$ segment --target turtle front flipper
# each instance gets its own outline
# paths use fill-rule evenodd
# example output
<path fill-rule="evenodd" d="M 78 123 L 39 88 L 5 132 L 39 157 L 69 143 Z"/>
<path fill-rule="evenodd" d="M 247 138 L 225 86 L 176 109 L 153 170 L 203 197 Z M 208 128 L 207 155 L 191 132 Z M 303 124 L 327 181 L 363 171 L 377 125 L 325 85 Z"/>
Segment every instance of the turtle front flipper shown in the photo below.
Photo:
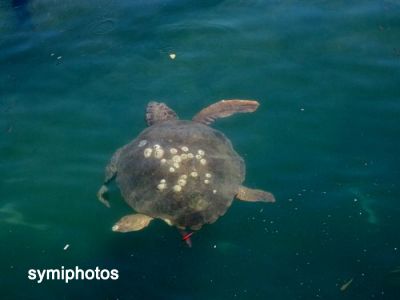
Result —
<path fill-rule="evenodd" d="M 244 113 L 253 112 L 258 109 L 259 104 L 257 101 L 251 100 L 222 100 L 205 108 L 193 117 L 193 121 L 194 121 L 208 125 L 214 122 L 218 118 L 224 118 L 232 115 L 236 113 Z"/>
<path fill-rule="evenodd" d="M 272 193 L 257 189 L 252 189 L 242 186 L 240 186 L 238 192 L 236 196 L 239 200 L 250 202 L 259 202 L 257 201 L 266 202 L 275 202 L 275 198 Z"/>
<path fill-rule="evenodd" d="M 152 126 L 154 124 L 165 121 L 170 120 L 174 120 L 178 119 L 177 114 L 170 108 L 164 103 L 153 102 L 149 102 L 149 103 L 146 110 L 146 119 L 148 126 Z"/>
<path fill-rule="evenodd" d="M 153 219 L 154 218 L 141 214 L 131 214 L 123 217 L 112 227 L 112 230 L 116 232 L 125 232 L 138 231 L 148 226 L 149 224 Z"/>
<path fill-rule="evenodd" d="M 121 153 L 124 148 L 123 146 L 122 148 L 118 149 L 113 155 L 109 163 L 106 167 L 105 172 L 105 178 L 103 184 L 100 188 L 97 193 L 97 196 L 100 202 L 102 202 L 105 206 L 110 207 L 109 201 L 108 200 L 104 198 L 104 194 L 108 191 L 106 184 L 109 182 L 116 176 L 117 172 L 117 164 Z"/>

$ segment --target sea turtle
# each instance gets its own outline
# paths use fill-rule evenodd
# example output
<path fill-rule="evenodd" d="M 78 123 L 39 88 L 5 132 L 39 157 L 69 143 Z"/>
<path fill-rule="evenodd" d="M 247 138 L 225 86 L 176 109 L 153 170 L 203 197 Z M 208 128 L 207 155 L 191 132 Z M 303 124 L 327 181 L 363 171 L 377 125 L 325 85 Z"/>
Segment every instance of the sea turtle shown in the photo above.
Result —
<path fill-rule="evenodd" d="M 190 120 L 179 120 L 176 113 L 164 103 L 150 102 L 147 107 L 146 119 L 149 127 L 142 131 L 137 138 L 115 152 L 105 170 L 105 180 L 98 192 L 98 199 L 109 208 L 109 202 L 103 197 L 107 189 L 106 184 L 115 177 L 118 185 L 126 202 L 134 209 L 137 213 L 125 216 L 112 227 L 112 231 L 125 232 L 141 230 L 154 219 L 160 219 L 184 232 L 185 229 L 198 230 L 205 224 L 214 222 L 227 211 L 235 197 L 240 200 L 253 202 L 257 201 L 274 202 L 275 198 L 271 193 L 242 186 L 245 176 L 245 165 L 243 159 L 235 152 L 230 141 L 223 133 L 208 126 L 216 119 L 227 117 L 235 113 L 254 112 L 259 106 L 258 101 L 246 100 L 222 100 L 202 110 Z"/>

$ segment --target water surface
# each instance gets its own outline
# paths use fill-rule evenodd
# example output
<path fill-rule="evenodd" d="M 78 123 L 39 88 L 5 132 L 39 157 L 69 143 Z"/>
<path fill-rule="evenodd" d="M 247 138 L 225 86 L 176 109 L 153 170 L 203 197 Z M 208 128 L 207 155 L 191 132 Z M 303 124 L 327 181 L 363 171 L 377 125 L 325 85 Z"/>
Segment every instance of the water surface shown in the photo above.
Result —
<path fill-rule="evenodd" d="M 395 299 L 400 292 L 400 272 L 391 272 L 400 266 L 399 207 L 400 95 L 400 4 L 396 1 L 168 1 L 59 1 L 33 0 L 16 9 L 7 0 L 0 3 L 0 206 L 0 299 L 13 299 L 267 299 Z M 145 128 L 144 111 L 149 100 L 164 101 L 184 119 L 189 119 L 202 108 L 218 100 L 230 98 L 258 99 L 261 105 L 257 113 L 220 120 L 213 126 L 226 134 L 247 163 L 246 185 L 272 191 L 278 200 L 272 205 L 235 201 L 225 216 L 194 235 L 192 250 L 181 244 L 178 232 L 161 222 L 153 222 L 146 230 L 125 235 L 113 233 L 110 228 L 121 216 L 130 212 L 114 184 L 109 196 L 113 206 L 109 210 L 96 200 L 96 193 L 103 179 L 103 170 L 114 150 L 132 139 Z M 38 284 L 27 279 L 28 268 L 59 268 L 68 267 L 119 269 L 120 277 L 118 281 L 77 281 L 67 284 L 55 281 Z M 343 292 L 339 288 L 352 278 L 353 282 Z"/>

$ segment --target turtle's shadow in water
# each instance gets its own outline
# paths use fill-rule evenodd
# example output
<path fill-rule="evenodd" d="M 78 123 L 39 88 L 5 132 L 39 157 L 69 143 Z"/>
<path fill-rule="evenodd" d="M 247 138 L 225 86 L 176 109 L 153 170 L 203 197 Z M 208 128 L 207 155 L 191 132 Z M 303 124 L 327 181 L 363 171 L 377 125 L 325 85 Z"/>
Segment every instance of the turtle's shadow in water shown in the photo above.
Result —
<path fill-rule="evenodd" d="M 38 224 L 29 222 L 25 220 L 25 218 L 22 213 L 17 210 L 12 204 L 8 203 L 0 207 L 0 222 L 2 222 L 13 225 L 24 226 L 32 228 L 38 230 L 43 230 L 47 229 L 47 226 L 43 224 Z"/>

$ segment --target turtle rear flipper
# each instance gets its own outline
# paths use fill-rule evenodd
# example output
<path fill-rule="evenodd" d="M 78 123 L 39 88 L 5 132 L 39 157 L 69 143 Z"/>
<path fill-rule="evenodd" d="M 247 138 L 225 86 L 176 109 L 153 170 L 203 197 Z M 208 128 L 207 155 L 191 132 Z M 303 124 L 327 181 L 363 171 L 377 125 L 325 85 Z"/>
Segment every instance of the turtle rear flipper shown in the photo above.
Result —
<path fill-rule="evenodd" d="M 258 109 L 259 104 L 257 101 L 251 100 L 222 100 L 209 106 L 205 108 L 193 117 L 193 121 L 199 122 L 208 125 L 214 122 L 218 118 L 224 118 L 232 115 L 236 113 L 244 113 L 253 112 Z"/>
<path fill-rule="evenodd" d="M 148 226 L 149 224 L 153 219 L 153 218 L 143 214 L 132 214 L 122 217 L 112 228 L 113 231 L 121 232 L 125 232 L 138 231 Z"/>
<path fill-rule="evenodd" d="M 108 191 L 106 184 L 112 180 L 117 174 L 117 166 L 120 155 L 122 151 L 125 147 L 121 147 L 123 148 L 118 149 L 113 155 L 109 163 L 106 167 L 105 172 L 105 176 L 103 184 L 100 188 L 97 193 L 97 196 L 100 202 L 102 202 L 105 206 L 110 207 L 109 201 L 108 200 L 104 198 L 104 194 Z"/>
<path fill-rule="evenodd" d="M 261 202 L 275 202 L 275 198 L 272 193 L 257 189 L 252 189 L 242 186 L 240 186 L 238 192 L 236 196 L 239 200 L 250 202 L 256 202 L 260 201 Z"/>
<path fill-rule="evenodd" d="M 174 120 L 178 119 L 177 114 L 170 108 L 164 103 L 160 103 L 152 101 L 148 105 L 146 111 L 146 119 L 148 126 L 152 126 L 154 124 L 165 121 L 170 120 Z"/>

